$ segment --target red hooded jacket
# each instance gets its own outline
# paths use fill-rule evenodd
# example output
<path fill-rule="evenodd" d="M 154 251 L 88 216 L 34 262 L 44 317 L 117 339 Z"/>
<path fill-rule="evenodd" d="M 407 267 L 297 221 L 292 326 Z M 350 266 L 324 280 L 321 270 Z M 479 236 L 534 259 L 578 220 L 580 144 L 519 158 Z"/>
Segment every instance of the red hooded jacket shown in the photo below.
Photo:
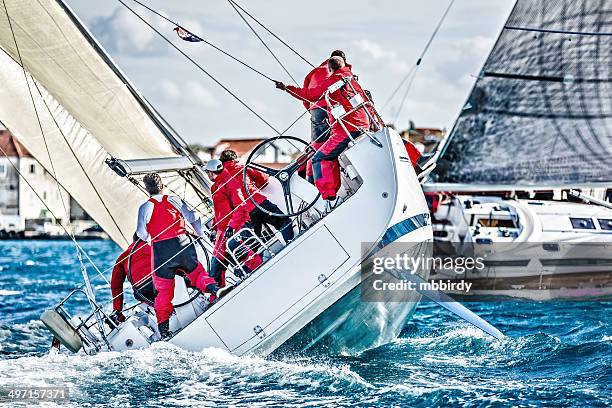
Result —
<path fill-rule="evenodd" d="M 131 266 L 130 270 L 131 276 L 131 284 L 134 286 L 139 286 L 146 282 L 152 271 L 151 264 L 151 247 L 146 242 L 140 241 L 131 258 Z M 111 282 L 111 291 L 113 299 L 113 310 L 117 311 L 121 311 L 123 306 L 123 285 L 128 274 L 128 262 L 129 256 L 135 243 L 132 243 L 118 258 L 112 271 Z"/>
<path fill-rule="evenodd" d="M 326 60 L 321 63 L 321 65 L 315 68 L 308 73 L 304 80 L 303 89 L 315 88 L 322 82 L 329 77 L 328 60 Z M 302 101 L 306 109 L 311 110 L 319 108 L 326 108 L 326 102 L 323 98 L 321 100 L 309 102 L 310 101 Z"/>
<path fill-rule="evenodd" d="M 228 161 L 224 163 L 224 167 L 236 180 L 239 184 L 246 200 L 245 204 L 248 212 L 252 211 L 255 207 L 252 201 L 247 197 L 251 196 L 258 205 L 268 198 L 258 191 L 267 184 L 268 177 L 269 176 L 252 168 L 247 168 L 247 182 L 248 192 L 244 189 L 243 174 L 244 167 L 235 161 Z"/>
<path fill-rule="evenodd" d="M 225 168 L 218 174 L 211 188 L 213 202 L 215 213 L 214 222 L 216 231 L 223 233 L 229 225 L 235 230 L 240 229 L 249 219 L 248 211 L 245 202 L 245 197 L 243 193 L 243 188 L 236 178 Z"/>
<path fill-rule="evenodd" d="M 312 101 L 320 100 L 329 87 L 335 84 L 343 78 L 351 78 L 351 84 L 357 93 L 361 95 L 365 101 L 366 97 L 360 85 L 354 78 L 350 64 L 335 71 L 326 79 L 316 86 L 307 89 L 295 87 L 290 85 L 286 87 L 288 92 L 294 96 Z M 362 129 L 368 129 L 370 125 L 369 118 L 364 108 L 361 108 L 342 118 L 346 127 L 349 132 Z M 330 99 L 333 104 L 341 104 L 347 112 L 353 108 L 349 100 L 354 96 L 354 92 L 346 84 L 330 94 Z M 329 118 L 333 128 L 338 131 L 339 124 L 329 112 Z"/>

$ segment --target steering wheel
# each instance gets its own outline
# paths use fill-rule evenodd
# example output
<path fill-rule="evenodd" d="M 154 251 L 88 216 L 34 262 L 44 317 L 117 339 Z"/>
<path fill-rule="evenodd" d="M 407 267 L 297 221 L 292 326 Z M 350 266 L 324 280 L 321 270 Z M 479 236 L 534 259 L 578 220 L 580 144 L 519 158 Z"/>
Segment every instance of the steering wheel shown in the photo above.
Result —
<path fill-rule="evenodd" d="M 152 306 L 153 304 L 153 300 L 147 298 L 140 292 L 139 288 L 133 285 L 133 281 L 131 272 L 132 260 L 132 256 L 139 244 L 143 240 L 137 239 L 128 256 L 128 268 L 127 272 L 128 278 L 132 286 L 133 291 L 136 298 Z M 193 295 L 187 300 L 179 304 L 172 306 L 175 308 L 181 307 L 190 303 L 198 297 L 201 293 L 199 289 L 195 288 L 193 291 Z M 201 240 L 197 240 L 198 244 L 202 249 L 206 258 L 206 271 L 210 271 L 210 257 L 204 245 Z M 189 234 L 188 236 L 193 244 L 193 237 Z M 152 279 L 152 276 L 149 278 Z"/>
<path fill-rule="evenodd" d="M 312 202 L 295 210 L 294 208 L 290 185 L 293 175 L 313 157 L 316 152 L 314 148 L 302 139 L 292 136 L 277 136 L 265 140 L 258 145 L 249 155 L 243 169 L 243 185 L 246 192 L 249 192 L 248 185 L 248 169 L 254 169 L 278 180 L 282 187 L 287 212 L 272 212 L 264 208 L 254 200 L 253 196 L 249 193 L 248 198 L 257 208 L 268 215 L 280 217 L 292 217 L 297 216 L 307 211 L 314 206 L 320 196 L 319 192 Z M 276 143 L 279 140 L 287 140 L 294 146 L 294 142 L 306 146 L 303 152 L 293 161 L 280 170 L 275 169 L 253 162 L 259 151 L 264 149 L 267 145 Z"/>

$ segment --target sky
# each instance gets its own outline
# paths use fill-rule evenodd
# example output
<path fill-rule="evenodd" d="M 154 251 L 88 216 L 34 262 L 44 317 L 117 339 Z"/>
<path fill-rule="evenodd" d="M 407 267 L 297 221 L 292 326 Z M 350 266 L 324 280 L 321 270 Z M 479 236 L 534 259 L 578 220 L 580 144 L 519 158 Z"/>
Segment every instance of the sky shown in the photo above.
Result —
<path fill-rule="evenodd" d="M 417 60 L 449 2 L 445 0 L 416 1 L 352 0 L 322 1 L 242 0 L 238 3 L 315 65 L 319 65 L 335 48 L 344 50 L 362 86 L 371 91 L 379 109 Z M 97 1 L 66 0 L 136 87 L 180 134 L 187 142 L 211 145 L 221 138 L 258 137 L 276 136 L 274 131 L 258 119 L 136 17 L 116 0 Z M 456 0 L 421 64 L 402 110 L 398 113 L 404 89 L 400 90 L 381 113 L 387 123 L 397 116 L 397 128 L 406 128 L 411 120 L 419 127 L 451 128 L 515 0 Z M 289 84 L 293 82 L 225 0 L 184 0 L 180 1 L 140 0 L 187 29 L 250 64 L 267 75 Z M 250 71 L 203 43 L 190 43 L 180 40 L 172 30 L 174 26 L 153 15 L 130 0 L 123 0 L 278 130 L 284 130 L 305 110 L 296 99 L 275 88 L 272 82 Z M 253 23 L 264 40 L 300 84 L 311 67 Z M 286 134 L 309 138 L 309 121 L 306 115 Z"/>

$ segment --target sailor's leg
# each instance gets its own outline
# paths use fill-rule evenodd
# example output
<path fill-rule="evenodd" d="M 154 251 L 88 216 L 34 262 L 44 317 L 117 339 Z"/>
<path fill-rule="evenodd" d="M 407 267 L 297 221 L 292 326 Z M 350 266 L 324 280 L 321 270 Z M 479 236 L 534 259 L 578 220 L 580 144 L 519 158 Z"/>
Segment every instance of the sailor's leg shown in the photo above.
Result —
<path fill-rule="evenodd" d="M 321 108 L 317 108 L 310 111 L 311 117 L 311 145 L 316 151 L 320 148 L 330 136 L 330 131 L 329 118 L 327 109 Z M 312 158 L 307 162 L 306 177 L 308 181 L 314 184 L 314 181 L 312 165 Z"/>
<path fill-rule="evenodd" d="M 154 303 L 154 308 L 156 313 L 158 324 L 164 327 L 164 323 L 168 322 L 173 310 L 172 301 L 174 296 L 175 274 L 175 265 L 173 261 L 173 256 L 175 255 L 176 243 L 172 239 L 162 241 L 154 242 L 152 247 L 154 271 L 153 276 L 153 283 L 157 293 Z"/>
<path fill-rule="evenodd" d="M 214 255 L 211 260 L 210 267 L 209 275 L 215 280 L 220 287 L 225 286 L 225 276 L 224 271 L 225 273 L 226 268 L 219 259 Z"/>
<path fill-rule="evenodd" d="M 310 111 L 311 117 L 311 141 L 316 142 L 323 143 L 329 136 L 330 129 L 329 120 L 329 115 L 327 109 L 321 108 L 317 108 Z"/>
<path fill-rule="evenodd" d="M 199 289 L 201 291 L 207 293 L 214 293 L 218 290 L 219 286 L 216 280 L 208 274 L 202 264 L 198 262 L 196 268 L 190 272 L 186 275 L 190 281 L 192 285 Z"/>
<path fill-rule="evenodd" d="M 269 215 L 264 213 L 265 219 L 265 223 L 269 224 L 275 227 L 282 235 L 286 243 L 292 241 L 294 237 L 294 232 L 292 222 L 290 217 L 281 217 Z M 281 212 L 277 205 L 268 200 L 266 200 L 260 204 L 265 210 L 275 213 L 280 214 Z"/>
<path fill-rule="evenodd" d="M 172 300 L 174 296 L 175 278 L 164 278 L 157 275 L 156 273 L 153 279 L 154 285 L 157 292 L 154 303 L 154 307 L 158 323 L 160 325 L 169 320 L 173 310 Z"/>
<path fill-rule="evenodd" d="M 313 158 L 310 158 L 307 163 L 306 173 L 307 179 L 310 183 L 314 184 L 313 167 Z M 315 152 L 319 150 L 324 143 L 325 142 L 312 142 L 311 145 Z"/>
<path fill-rule="evenodd" d="M 324 199 L 334 199 L 340 186 L 339 179 L 340 181 L 339 167 L 337 162 L 337 158 L 347 147 L 350 141 L 349 136 L 342 130 L 338 131 L 333 131 L 332 135 L 313 157 L 313 173 L 315 184 Z"/>

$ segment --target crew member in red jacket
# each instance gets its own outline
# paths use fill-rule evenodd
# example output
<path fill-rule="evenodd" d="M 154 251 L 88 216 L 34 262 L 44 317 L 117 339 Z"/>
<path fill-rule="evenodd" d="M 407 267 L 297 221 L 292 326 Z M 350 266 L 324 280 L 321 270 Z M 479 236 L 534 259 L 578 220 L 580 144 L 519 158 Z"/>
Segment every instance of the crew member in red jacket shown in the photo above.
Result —
<path fill-rule="evenodd" d="M 211 262 L 210 274 L 220 286 L 225 286 L 225 272 L 230 261 L 226 255 L 227 246 L 232 252 L 241 244 L 235 239 L 229 239 L 249 221 L 249 216 L 242 188 L 235 175 L 224 169 L 223 163 L 217 159 L 210 159 L 205 166 L 206 173 L 213 183 L 211 189 L 214 211 L 215 245 Z M 253 268 L 262 263 L 260 257 L 255 257 L 250 250 L 245 256 L 237 260 L 241 263 L 234 270 L 234 274 L 240 278 L 252 272 Z"/>
<path fill-rule="evenodd" d="M 306 89 L 292 86 L 286 86 L 281 82 L 276 82 L 277 88 L 284 90 L 295 96 L 309 100 L 318 100 L 328 94 L 329 99 L 333 106 L 328 106 L 329 119 L 332 123 L 331 130 L 331 136 L 312 158 L 314 181 L 324 200 L 335 200 L 337 192 L 340 186 L 340 177 L 339 168 L 332 164 L 346 148 L 350 141 L 349 133 L 354 138 L 370 128 L 370 119 L 363 107 L 345 115 L 339 120 L 335 119 L 331 112 L 337 107 L 342 107 L 346 113 L 353 109 L 350 99 L 358 95 L 365 101 L 366 97 L 361 87 L 356 80 L 350 68 L 340 56 L 333 56 L 328 61 L 328 67 L 332 73 L 328 78 L 315 87 Z M 343 79 L 348 80 L 355 91 L 347 84 L 343 83 Z M 340 120 L 346 129 L 341 125 Z"/>
<path fill-rule="evenodd" d="M 117 259 L 112 271 L 111 280 L 111 290 L 113 301 L 113 314 L 111 318 L 115 324 L 125 321 L 125 318 L 122 313 L 123 305 L 123 285 L 127 277 L 132 286 L 135 298 L 139 301 L 152 305 L 155 298 L 155 293 L 152 276 L 151 259 L 151 246 L 146 242 L 142 241 L 134 234 L 134 240 L 122 254 Z"/>
<path fill-rule="evenodd" d="M 247 168 L 247 182 L 248 192 L 244 187 L 243 173 L 244 167 L 238 163 L 238 157 L 235 151 L 227 149 L 220 154 L 219 160 L 223 163 L 223 167 L 239 182 L 243 195 L 246 199 L 245 203 L 255 235 L 261 236 L 262 229 L 264 224 L 268 224 L 274 226 L 282 235 L 286 243 L 292 241 L 294 237 L 294 233 L 291 219 L 287 217 L 274 216 L 261 210 L 260 207 L 271 213 L 281 214 L 281 210 L 264 195 L 259 190 L 267 184 L 269 176 L 252 168 Z M 257 207 L 250 198 L 252 198 L 258 205 Z"/>
<path fill-rule="evenodd" d="M 160 334 L 163 340 L 172 337 L 172 333 L 169 329 L 169 320 L 173 310 L 172 300 L 174 296 L 175 274 L 184 273 L 193 285 L 203 292 L 211 293 L 218 298 L 223 296 L 228 290 L 218 286 L 213 278 L 208 275 L 202 264 L 198 261 L 195 247 L 186 230 L 186 221 L 191 225 L 198 236 L 203 235 L 201 221 L 195 212 L 182 200 L 176 196 L 169 196 L 162 193 L 164 187 L 160 176 L 155 173 L 149 173 L 143 179 L 145 187 L 151 198 L 140 206 L 138 213 L 137 235 L 141 240 L 146 241 L 150 240 L 152 244 L 152 254 L 154 270 L 153 281 L 157 294 L 154 304 Z"/>
<path fill-rule="evenodd" d="M 297 97 L 302 101 L 305 108 L 309 110 L 311 117 L 311 145 L 317 151 L 330 136 L 330 123 L 328 118 L 327 105 L 325 99 L 320 99 L 311 101 L 304 98 L 300 98 L 296 95 L 292 95 Z M 326 60 L 309 72 L 304 80 L 302 89 L 309 89 L 318 87 L 324 81 L 329 77 L 330 73 L 328 67 L 328 60 Z M 310 159 L 307 164 L 306 173 L 307 178 L 311 183 L 313 182 L 312 163 Z M 331 57 L 340 56 L 346 63 L 346 57 L 343 51 L 336 50 L 331 53 Z"/>

